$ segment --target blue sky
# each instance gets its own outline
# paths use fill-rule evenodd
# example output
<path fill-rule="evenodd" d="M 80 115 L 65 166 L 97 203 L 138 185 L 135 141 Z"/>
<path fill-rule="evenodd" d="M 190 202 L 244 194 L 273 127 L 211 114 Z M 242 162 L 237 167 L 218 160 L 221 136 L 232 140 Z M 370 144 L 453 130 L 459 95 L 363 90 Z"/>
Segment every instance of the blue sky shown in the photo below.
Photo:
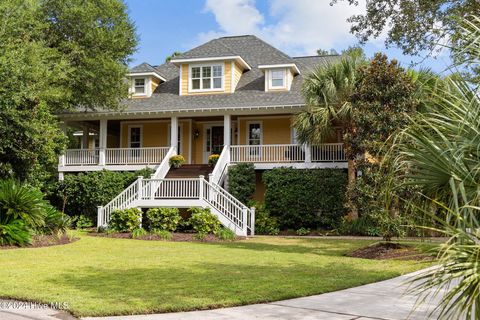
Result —
<path fill-rule="evenodd" d="M 147 62 L 154 65 L 163 63 L 166 56 L 175 51 L 185 51 L 209 40 L 218 37 L 228 35 L 254 34 L 292 56 L 315 54 L 316 49 L 335 49 L 339 51 L 357 43 L 356 38 L 349 33 L 349 25 L 345 19 L 354 14 L 362 13 L 364 9 L 364 0 L 360 0 L 359 7 L 349 6 L 345 3 L 329 6 L 330 0 L 166 0 L 125 0 L 128 7 L 130 16 L 136 25 L 140 40 L 137 52 L 133 55 L 131 65 Z M 364 46 L 367 56 L 379 51 L 386 52 L 389 57 L 398 59 L 404 66 L 424 60 L 420 66 L 429 67 L 438 72 L 444 71 L 449 62 L 447 53 L 440 54 L 437 59 L 405 56 L 396 48 L 385 49 L 382 35 L 380 39 L 372 40 Z"/>

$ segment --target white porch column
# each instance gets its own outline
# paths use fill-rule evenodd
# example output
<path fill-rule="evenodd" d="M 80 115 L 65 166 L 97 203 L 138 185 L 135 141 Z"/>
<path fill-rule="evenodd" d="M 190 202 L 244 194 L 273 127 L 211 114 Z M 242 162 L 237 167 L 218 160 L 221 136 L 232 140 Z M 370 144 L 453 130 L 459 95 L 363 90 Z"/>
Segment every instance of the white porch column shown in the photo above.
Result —
<path fill-rule="evenodd" d="M 99 148 L 100 146 L 99 155 L 99 165 L 105 165 L 106 161 L 106 150 L 105 150 L 107 146 L 107 129 L 108 124 L 107 119 L 102 119 L 100 120 L 99 141 Z"/>
<path fill-rule="evenodd" d="M 171 129 L 170 136 L 170 146 L 174 146 L 176 149 L 178 145 L 178 117 L 174 116 L 172 116 L 171 118 L 171 122 L 170 131 Z M 176 150 L 177 154 L 179 151 L 180 150 Z"/>
<path fill-rule="evenodd" d="M 224 146 L 230 146 L 231 144 L 231 115 L 227 114 L 225 115 L 224 116 Z"/>
<path fill-rule="evenodd" d="M 66 156 L 65 154 L 66 150 L 63 150 L 63 152 L 59 157 L 59 167 L 64 167 L 66 164 Z M 67 124 L 64 120 L 64 122 L 60 123 L 60 128 L 65 136 L 67 133 Z M 63 181 L 64 179 L 64 174 L 63 172 L 59 172 L 59 181 Z"/>
<path fill-rule="evenodd" d="M 311 160 L 311 146 L 307 144 L 304 144 L 305 158 L 305 163 L 309 163 L 313 162 Z"/>
<path fill-rule="evenodd" d="M 89 130 L 88 126 L 83 126 L 82 144 L 82 148 L 84 149 L 88 149 L 89 145 Z"/>

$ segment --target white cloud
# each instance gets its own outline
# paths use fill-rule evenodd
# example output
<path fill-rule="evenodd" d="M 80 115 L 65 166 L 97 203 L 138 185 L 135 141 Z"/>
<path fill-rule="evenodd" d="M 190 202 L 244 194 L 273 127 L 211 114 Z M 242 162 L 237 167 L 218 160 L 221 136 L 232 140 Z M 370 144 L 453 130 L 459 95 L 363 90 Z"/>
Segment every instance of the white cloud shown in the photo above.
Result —
<path fill-rule="evenodd" d="M 292 55 L 314 54 L 318 48 L 327 49 L 333 48 L 340 50 L 356 42 L 355 37 L 349 32 L 350 24 L 346 21 L 349 16 L 365 12 L 365 0 L 360 0 L 358 6 L 350 6 L 345 1 L 331 6 L 329 0 L 269 0 L 269 12 L 263 14 L 256 8 L 254 0 L 206 0 L 205 8 L 207 12 L 212 12 L 218 24 L 218 29 L 198 34 L 198 40 L 203 42 L 210 39 L 226 35 L 254 34 Z M 274 22 L 266 24 L 266 20 Z"/>

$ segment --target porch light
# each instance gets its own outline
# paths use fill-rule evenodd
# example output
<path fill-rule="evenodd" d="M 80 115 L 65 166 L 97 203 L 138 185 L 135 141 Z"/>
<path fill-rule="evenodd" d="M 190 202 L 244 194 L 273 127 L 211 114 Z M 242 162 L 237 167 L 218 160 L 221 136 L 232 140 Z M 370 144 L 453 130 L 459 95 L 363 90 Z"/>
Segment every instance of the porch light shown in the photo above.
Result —
<path fill-rule="evenodd" d="M 193 138 L 195 139 L 199 137 L 200 133 L 198 129 L 194 129 L 193 134 Z"/>

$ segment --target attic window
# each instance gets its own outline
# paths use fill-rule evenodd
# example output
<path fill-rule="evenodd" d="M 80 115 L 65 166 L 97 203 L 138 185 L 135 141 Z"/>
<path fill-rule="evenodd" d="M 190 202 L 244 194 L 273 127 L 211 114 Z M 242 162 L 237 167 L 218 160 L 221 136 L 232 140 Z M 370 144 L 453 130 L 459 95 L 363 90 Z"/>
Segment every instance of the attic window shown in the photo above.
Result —
<path fill-rule="evenodd" d="M 202 91 L 219 90 L 223 89 L 223 65 L 209 65 L 207 66 L 195 66 L 191 67 L 190 72 L 190 87 L 191 91 Z"/>
<path fill-rule="evenodd" d="M 137 94 L 144 94 L 146 93 L 145 86 L 145 79 L 143 78 L 137 78 L 135 79 L 134 80 L 134 93 Z"/>
<path fill-rule="evenodd" d="M 270 87 L 273 88 L 284 88 L 285 86 L 285 79 L 286 74 L 285 69 L 281 69 L 279 70 L 272 70 L 271 73 L 271 80 Z"/>

